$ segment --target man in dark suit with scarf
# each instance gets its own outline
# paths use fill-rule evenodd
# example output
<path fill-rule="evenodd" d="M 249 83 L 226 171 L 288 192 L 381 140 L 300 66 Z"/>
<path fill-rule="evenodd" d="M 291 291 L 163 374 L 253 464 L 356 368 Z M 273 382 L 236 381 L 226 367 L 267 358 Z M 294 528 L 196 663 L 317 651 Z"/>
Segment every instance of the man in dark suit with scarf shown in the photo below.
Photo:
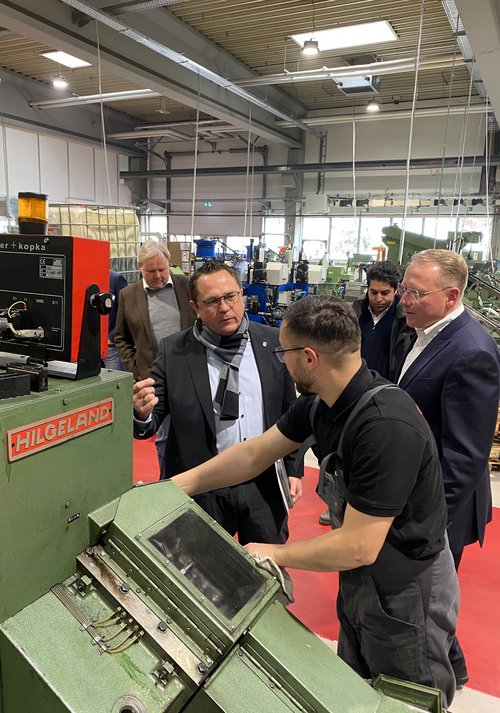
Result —
<path fill-rule="evenodd" d="M 285 367 L 273 354 L 273 349 L 279 346 L 278 330 L 249 321 L 245 312 L 240 280 L 236 271 L 220 262 L 214 261 L 206 263 L 191 276 L 189 283 L 191 304 L 198 318 L 193 328 L 163 339 L 149 379 L 134 384 L 134 434 L 136 438 L 146 438 L 154 434 L 165 417 L 169 415 L 170 419 L 162 477 L 168 478 L 206 461 L 232 445 L 259 435 L 278 420 L 296 398 L 293 383 Z M 206 493 L 196 498 L 200 505 L 231 534 L 237 534 L 241 544 L 252 541 L 284 543 L 288 535 L 287 514 L 274 466 L 247 483 Z M 301 496 L 301 482 L 294 469 L 293 457 L 285 461 L 292 501 Z"/>

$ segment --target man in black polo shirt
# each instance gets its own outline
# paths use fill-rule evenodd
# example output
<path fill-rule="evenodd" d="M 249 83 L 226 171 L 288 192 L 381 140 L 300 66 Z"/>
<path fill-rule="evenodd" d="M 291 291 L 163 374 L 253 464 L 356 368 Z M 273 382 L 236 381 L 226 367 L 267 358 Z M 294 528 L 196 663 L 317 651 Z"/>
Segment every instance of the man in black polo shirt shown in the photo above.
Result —
<path fill-rule="evenodd" d="M 445 707 L 451 704 L 456 687 L 447 653 L 454 634 L 458 607 L 458 583 L 445 531 L 447 517 L 437 449 L 429 427 L 409 396 L 365 367 L 360 356 L 360 329 L 353 310 L 333 296 L 307 297 L 289 307 L 280 331 L 280 344 L 275 356 L 284 362 L 302 395 L 276 425 L 257 438 L 235 446 L 202 465 L 172 479 L 190 495 L 245 481 L 314 436 L 313 450 L 321 463 L 319 490 L 328 506 L 335 529 L 309 540 L 278 545 L 255 543 L 245 545 L 248 552 L 270 557 L 281 567 L 340 572 L 337 608 L 340 624 L 338 654 L 365 679 L 384 674 L 436 687 L 443 691 Z M 367 399 L 361 409 L 355 413 L 362 399 Z"/>

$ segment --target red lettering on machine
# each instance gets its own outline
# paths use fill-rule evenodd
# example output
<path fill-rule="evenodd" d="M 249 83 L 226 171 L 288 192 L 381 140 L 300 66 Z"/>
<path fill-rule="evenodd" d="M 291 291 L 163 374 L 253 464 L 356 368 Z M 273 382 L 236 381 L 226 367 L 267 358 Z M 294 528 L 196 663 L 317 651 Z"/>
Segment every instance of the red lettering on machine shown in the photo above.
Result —
<path fill-rule="evenodd" d="M 80 408 L 7 431 L 7 455 L 9 463 L 15 461 L 37 452 L 59 444 L 84 434 L 113 423 L 114 413 L 114 408 L 113 398 L 86 405 Z"/>

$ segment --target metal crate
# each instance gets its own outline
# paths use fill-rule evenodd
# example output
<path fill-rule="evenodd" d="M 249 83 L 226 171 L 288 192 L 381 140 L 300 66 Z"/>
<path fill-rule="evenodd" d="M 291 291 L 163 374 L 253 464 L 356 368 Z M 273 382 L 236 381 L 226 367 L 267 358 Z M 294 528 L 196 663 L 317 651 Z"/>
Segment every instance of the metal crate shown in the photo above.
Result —
<path fill-rule="evenodd" d="M 56 235 L 68 235 L 108 241 L 110 245 L 111 268 L 123 274 L 129 283 L 136 281 L 139 276 L 137 265 L 137 257 L 140 244 L 140 226 L 137 214 L 133 208 L 112 206 L 77 204 L 57 204 L 51 203 L 49 207 L 49 233 Z"/>

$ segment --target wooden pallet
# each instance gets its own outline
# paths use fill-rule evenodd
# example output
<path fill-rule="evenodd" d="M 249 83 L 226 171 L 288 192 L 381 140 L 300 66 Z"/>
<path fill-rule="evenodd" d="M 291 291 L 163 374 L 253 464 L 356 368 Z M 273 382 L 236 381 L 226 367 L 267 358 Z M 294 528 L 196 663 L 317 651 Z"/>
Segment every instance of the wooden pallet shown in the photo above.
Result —
<path fill-rule="evenodd" d="M 489 470 L 492 471 L 496 470 L 500 470 L 500 458 L 496 458 L 492 459 L 490 457 L 489 464 Z"/>

